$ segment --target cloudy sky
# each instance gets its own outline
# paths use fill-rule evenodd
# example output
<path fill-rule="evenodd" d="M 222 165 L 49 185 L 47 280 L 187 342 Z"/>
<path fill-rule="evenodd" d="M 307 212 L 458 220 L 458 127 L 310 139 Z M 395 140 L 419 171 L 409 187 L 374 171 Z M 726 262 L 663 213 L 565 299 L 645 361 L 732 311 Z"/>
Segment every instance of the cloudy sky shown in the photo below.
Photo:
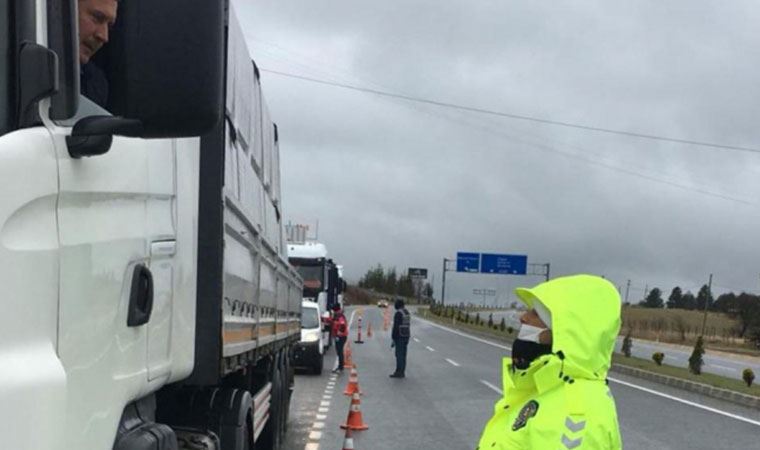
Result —
<path fill-rule="evenodd" d="M 669 291 L 675 284 L 696 292 L 713 272 L 716 292 L 760 289 L 760 151 L 739 151 L 628 137 L 518 120 L 390 98 L 275 74 L 268 70 L 469 107 L 639 133 L 760 149 L 760 30 L 760 3 L 753 0 L 714 1 L 686 0 L 629 2 L 602 0 L 536 2 L 496 0 L 387 0 L 382 2 L 331 0 L 243 0 L 236 2 L 252 55 L 261 69 L 265 97 L 280 128 L 285 217 L 295 222 L 319 223 L 319 236 L 335 259 L 345 264 L 349 280 L 357 280 L 370 266 L 428 267 L 439 296 L 442 259 L 463 251 L 527 254 L 531 263 L 551 262 L 552 275 L 588 272 L 606 276 L 625 291 L 626 280 L 631 279 L 630 301 L 639 301 L 647 284 Z M 503 301 L 513 286 L 537 284 L 541 277 L 477 276 L 447 273 L 447 299 L 474 300 L 472 288 L 494 288 Z"/>

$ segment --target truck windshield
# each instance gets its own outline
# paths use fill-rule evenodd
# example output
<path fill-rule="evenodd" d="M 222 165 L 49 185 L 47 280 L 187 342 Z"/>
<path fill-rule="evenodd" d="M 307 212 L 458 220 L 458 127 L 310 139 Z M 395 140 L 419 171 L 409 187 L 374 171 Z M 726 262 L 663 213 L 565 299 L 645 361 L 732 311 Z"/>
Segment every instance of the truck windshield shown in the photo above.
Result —
<path fill-rule="evenodd" d="M 304 292 L 317 292 L 322 291 L 324 275 L 323 266 L 319 265 L 298 265 L 296 268 L 299 274 L 303 279 Z"/>
<path fill-rule="evenodd" d="M 10 44 L 11 40 L 11 25 L 10 20 L 11 16 L 10 5 L 10 0 L 0 0 L 0 135 L 4 134 L 10 130 L 12 121 L 10 99 L 10 81 L 11 61 L 11 48 Z"/>
<path fill-rule="evenodd" d="M 315 328 L 319 327 L 320 321 L 318 314 L 317 308 L 302 307 L 301 311 L 302 313 L 301 320 L 301 324 L 302 328 Z"/>

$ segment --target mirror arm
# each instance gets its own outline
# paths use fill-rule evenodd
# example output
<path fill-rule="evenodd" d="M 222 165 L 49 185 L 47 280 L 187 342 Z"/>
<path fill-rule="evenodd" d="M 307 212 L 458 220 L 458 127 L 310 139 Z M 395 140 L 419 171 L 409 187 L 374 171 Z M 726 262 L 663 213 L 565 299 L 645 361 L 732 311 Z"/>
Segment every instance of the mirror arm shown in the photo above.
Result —
<path fill-rule="evenodd" d="M 71 135 L 66 138 L 67 146 L 70 155 L 74 158 L 89 157 L 104 154 L 110 149 L 113 135 L 118 135 L 134 137 L 139 137 L 143 129 L 142 124 L 139 120 L 110 116 L 89 116 L 77 121 L 73 128 Z"/>

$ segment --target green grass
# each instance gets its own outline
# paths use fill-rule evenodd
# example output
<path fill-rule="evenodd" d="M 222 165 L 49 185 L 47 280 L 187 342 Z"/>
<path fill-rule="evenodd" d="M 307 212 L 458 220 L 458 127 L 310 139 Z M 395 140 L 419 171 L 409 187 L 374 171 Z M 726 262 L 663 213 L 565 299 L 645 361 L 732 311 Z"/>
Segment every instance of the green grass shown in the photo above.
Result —
<path fill-rule="evenodd" d="M 627 358 L 620 354 L 613 354 L 613 365 L 623 365 L 665 375 L 688 380 L 720 388 L 760 397 L 760 385 L 754 383 L 752 387 L 748 387 L 741 379 L 735 379 L 707 373 L 696 375 L 692 374 L 688 369 L 666 365 L 658 366 L 652 361 L 634 357 Z M 418 314 L 426 319 L 440 324 L 494 338 L 509 344 L 514 340 L 515 334 L 510 335 L 506 333 L 483 326 L 468 324 L 458 321 L 454 325 L 451 318 L 443 318 L 431 314 L 427 308 L 418 308 Z M 760 373 L 755 375 L 760 377 Z M 665 362 L 667 363 L 667 356 Z"/>
<path fill-rule="evenodd" d="M 719 388 L 726 389 L 760 397 L 760 385 L 754 383 L 752 387 L 747 387 L 746 383 L 741 380 L 734 379 L 717 375 L 706 373 L 699 375 L 692 374 L 688 369 L 666 365 L 658 366 L 652 361 L 634 357 L 628 358 L 619 354 L 613 354 L 613 365 L 623 365 L 640 369 L 664 375 L 688 380 L 712 386 Z"/>

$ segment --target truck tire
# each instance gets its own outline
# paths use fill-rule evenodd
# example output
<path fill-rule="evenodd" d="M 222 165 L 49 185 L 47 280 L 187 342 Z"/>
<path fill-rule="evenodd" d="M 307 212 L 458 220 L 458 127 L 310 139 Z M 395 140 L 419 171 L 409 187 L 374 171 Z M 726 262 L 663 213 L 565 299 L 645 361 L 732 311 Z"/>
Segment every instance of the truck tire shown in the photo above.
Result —
<path fill-rule="evenodd" d="M 292 353 L 290 349 L 286 349 L 285 356 L 285 364 L 286 368 L 285 373 L 285 386 L 286 400 L 284 406 L 284 423 L 283 425 L 284 433 L 288 431 L 289 426 L 290 408 L 293 393 L 295 386 L 294 380 L 295 374 L 292 357 Z"/>
<path fill-rule="evenodd" d="M 260 437 L 261 448 L 268 450 L 279 450 L 281 445 L 281 411 L 282 393 L 282 379 L 280 370 L 276 362 L 272 366 L 272 388 L 269 418 Z"/>
<path fill-rule="evenodd" d="M 280 355 L 281 394 L 280 403 L 280 430 L 281 442 L 285 442 L 285 435 L 287 427 L 287 421 L 288 417 L 287 414 L 289 403 L 290 386 L 288 372 L 289 370 L 287 366 L 287 352 L 283 351 Z"/>

